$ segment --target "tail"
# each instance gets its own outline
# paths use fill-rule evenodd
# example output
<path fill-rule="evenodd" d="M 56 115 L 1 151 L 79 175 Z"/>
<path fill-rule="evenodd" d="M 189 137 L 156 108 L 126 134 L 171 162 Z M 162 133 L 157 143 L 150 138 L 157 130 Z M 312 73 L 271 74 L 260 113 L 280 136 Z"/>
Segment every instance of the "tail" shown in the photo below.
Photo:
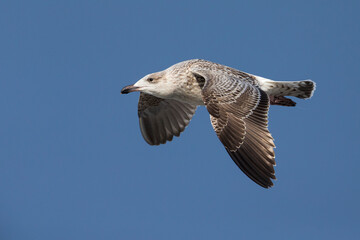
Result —
<path fill-rule="evenodd" d="M 275 81 L 256 76 L 257 81 L 258 80 L 260 88 L 264 91 L 270 96 L 278 97 L 289 96 L 293 96 L 298 98 L 305 99 L 311 98 L 315 90 L 316 86 L 315 82 L 311 81 L 312 80 L 294 81 Z"/>

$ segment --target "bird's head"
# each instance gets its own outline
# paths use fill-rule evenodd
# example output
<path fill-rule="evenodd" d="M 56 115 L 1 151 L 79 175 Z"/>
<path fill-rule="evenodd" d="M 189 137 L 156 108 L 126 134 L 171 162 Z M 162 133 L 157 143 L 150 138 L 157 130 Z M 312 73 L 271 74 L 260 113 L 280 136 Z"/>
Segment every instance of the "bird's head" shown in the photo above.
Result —
<path fill-rule="evenodd" d="M 176 87 L 177 86 L 171 83 L 173 82 L 166 78 L 166 73 L 167 72 L 163 71 L 161 72 L 160 72 L 149 74 L 142 78 L 133 85 L 131 85 L 124 87 L 121 91 L 122 94 L 126 94 L 132 92 L 138 91 L 152 95 L 161 98 L 168 98 L 174 91 Z"/>

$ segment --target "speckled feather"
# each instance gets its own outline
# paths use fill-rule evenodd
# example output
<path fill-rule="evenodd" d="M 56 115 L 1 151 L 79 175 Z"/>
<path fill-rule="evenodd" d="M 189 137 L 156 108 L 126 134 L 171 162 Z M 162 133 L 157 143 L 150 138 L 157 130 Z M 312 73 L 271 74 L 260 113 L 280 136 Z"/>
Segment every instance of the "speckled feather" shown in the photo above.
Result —
<path fill-rule="evenodd" d="M 274 141 L 268 129 L 268 112 L 270 103 L 285 106 L 295 106 L 295 102 L 285 96 L 294 96 L 300 98 L 311 98 L 315 88 L 315 83 L 310 80 L 293 82 L 279 82 L 249 74 L 226 66 L 204 60 L 196 59 L 178 63 L 161 72 L 150 74 L 137 82 L 134 87 L 142 89 L 140 95 L 138 111 L 141 132 L 146 142 L 152 145 L 162 144 L 172 140 L 173 136 L 179 136 L 189 123 L 198 105 L 205 105 L 209 113 L 212 125 L 218 137 L 231 157 L 237 165 L 248 177 L 261 186 L 267 188 L 273 185 L 271 179 L 275 179 L 274 164 L 275 166 Z M 151 78 L 152 84 L 146 81 Z"/>

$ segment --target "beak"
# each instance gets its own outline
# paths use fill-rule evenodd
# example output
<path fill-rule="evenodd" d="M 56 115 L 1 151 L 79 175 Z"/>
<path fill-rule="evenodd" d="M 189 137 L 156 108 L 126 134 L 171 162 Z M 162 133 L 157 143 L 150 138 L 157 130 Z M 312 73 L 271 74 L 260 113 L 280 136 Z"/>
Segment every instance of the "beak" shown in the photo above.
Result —
<path fill-rule="evenodd" d="M 126 86 L 121 90 L 121 94 L 127 94 L 135 91 L 139 91 L 140 89 L 140 87 L 132 86 L 134 85 L 128 85 L 130 86 Z"/>

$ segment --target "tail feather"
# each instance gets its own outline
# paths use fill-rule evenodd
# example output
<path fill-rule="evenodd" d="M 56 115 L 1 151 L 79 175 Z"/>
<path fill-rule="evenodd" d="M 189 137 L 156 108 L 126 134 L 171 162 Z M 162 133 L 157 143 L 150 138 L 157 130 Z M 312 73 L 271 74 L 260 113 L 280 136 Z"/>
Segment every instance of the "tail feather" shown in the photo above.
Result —
<path fill-rule="evenodd" d="M 275 81 L 255 76 L 258 81 L 261 89 L 266 92 L 269 96 L 273 96 L 277 97 L 284 96 L 293 96 L 298 98 L 305 99 L 311 98 L 315 90 L 316 86 L 315 82 L 311 80 L 295 81 Z"/>
<path fill-rule="evenodd" d="M 316 87 L 316 83 L 310 80 L 305 80 L 303 81 L 299 81 L 298 84 L 299 86 L 297 90 L 300 93 L 297 95 L 293 95 L 296 97 L 305 99 L 310 98 L 311 98 L 313 94 Z"/>

